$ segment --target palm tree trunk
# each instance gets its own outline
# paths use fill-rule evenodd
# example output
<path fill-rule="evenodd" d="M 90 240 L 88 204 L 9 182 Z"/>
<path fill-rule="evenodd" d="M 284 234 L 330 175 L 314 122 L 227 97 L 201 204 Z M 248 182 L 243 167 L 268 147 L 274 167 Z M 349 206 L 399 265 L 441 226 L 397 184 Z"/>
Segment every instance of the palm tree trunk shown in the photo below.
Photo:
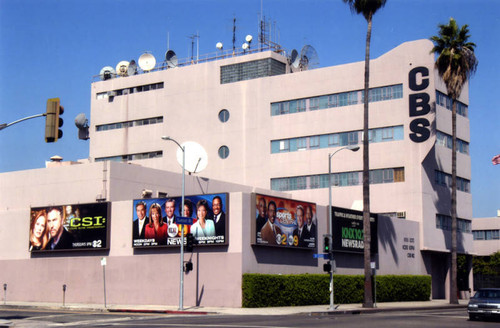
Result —
<path fill-rule="evenodd" d="M 370 50 L 370 45 L 372 25 L 372 14 L 370 14 L 367 20 L 368 24 L 366 39 L 365 61 L 364 90 L 364 111 L 363 142 L 363 216 L 364 238 L 364 300 L 363 307 L 372 309 L 373 305 L 371 271 L 371 253 L 370 210 L 370 195 L 369 172 L 369 117 L 369 72 Z"/>
<path fill-rule="evenodd" d="M 451 231 L 451 271 L 450 284 L 451 282 L 450 291 L 450 304 L 458 304 L 457 275 L 457 171 L 457 152 L 456 119 L 456 100 L 452 98 L 452 175 L 451 198 L 451 218 L 452 222 Z"/>

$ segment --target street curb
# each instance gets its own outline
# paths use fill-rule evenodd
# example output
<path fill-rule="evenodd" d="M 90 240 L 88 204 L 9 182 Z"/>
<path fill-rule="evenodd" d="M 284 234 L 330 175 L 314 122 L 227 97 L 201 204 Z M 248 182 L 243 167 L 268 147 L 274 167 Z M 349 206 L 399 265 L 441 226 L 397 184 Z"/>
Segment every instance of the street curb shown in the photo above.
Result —
<path fill-rule="evenodd" d="M 199 311 L 195 311 L 173 310 L 151 310 L 131 309 L 107 309 L 107 312 L 118 313 L 149 313 L 170 314 L 182 314 L 199 315 L 203 315 L 214 314 L 213 312 Z"/>
<path fill-rule="evenodd" d="M 349 315 L 347 314 L 356 315 L 366 313 L 392 312 L 405 311 L 414 311 L 437 310 L 449 309 L 462 308 L 467 308 L 467 305 L 463 304 L 456 304 L 451 305 L 433 306 L 411 307 L 404 307 L 382 308 L 365 308 L 344 310 L 322 311 L 310 312 L 310 316 L 333 315 Z"/>

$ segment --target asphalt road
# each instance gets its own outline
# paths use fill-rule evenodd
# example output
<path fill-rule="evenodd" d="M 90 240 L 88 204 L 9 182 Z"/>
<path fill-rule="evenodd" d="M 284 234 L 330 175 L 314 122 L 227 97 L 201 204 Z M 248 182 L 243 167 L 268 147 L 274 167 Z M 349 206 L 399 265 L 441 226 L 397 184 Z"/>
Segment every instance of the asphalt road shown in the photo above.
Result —
<path fill-rule="evenodd" d="M 181 315 L 163 314 L 89 312 L 17 309 L 0 310 L 0 327 L 26 327 L 146 327 L 194 327 L 253 328 L 332 327 L 407 327 L 437 327 L 442 328 L 451 327 L 455 328 L 466 327 L 498 327 L 499 321 L 469 321 L 466 309 L 459 308 L 457 309 L 406 311 L 384 312 L 359 314 L 309 315 L 305 314 L 280 316 L 266 315 L 199 315 L 185 314 Z"/>

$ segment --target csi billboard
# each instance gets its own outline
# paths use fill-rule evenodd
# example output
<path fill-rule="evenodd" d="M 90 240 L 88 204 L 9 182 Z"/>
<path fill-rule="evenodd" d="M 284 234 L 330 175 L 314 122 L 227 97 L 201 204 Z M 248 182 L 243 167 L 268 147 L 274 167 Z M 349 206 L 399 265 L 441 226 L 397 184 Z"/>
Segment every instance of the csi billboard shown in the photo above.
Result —
<path fill-rule="evenodd" d="M 184 224 L 184 236 L 189 232 L 194 235 L 199 245 L 227 245 L 228 241 L 227 231 L 229 218 L 227 214 L 228 206 L 228 193 L 212 194 L 185 196 L 184 206 L 182 206 L 182 197 L 146 199 L 138 199 L 133 201 L 133 208 L 132 221 L 133 229 L 132 244 L 134 248 L 167 247 L 173 247 L 180 246 L 181 241 L 182 225 L 177 221 L 179 217 L 192 219 L 193 225 Z"/>
<path fill-rule="evenodd" d="M 259 245 L 265 245 L 278 247 L 316 249 L 317 231 L 316 204 L 312 203 L 258 194 L 253 194 L 255 207 L 255 215 L 253 215 L 252 231 L 255 231 L 254 238 L 254 244 Z"/>
<path fill-rule="evenodd" d="M 87 250 L 108 249 L 110 207 L 108 202 L 100 202 L 102 203 L 78 204 L 73 204 L 57 206 L 35 207 L 30 210 L 31 215 L 29 237 L 29 248 L 30 252 L 60 250 Z"/>
<path fill-rule="evenodd" d="M 333 251 L 351 252 L 358 253 L 363 253 L 364 251 L 363 212 L 354 210 L 336 207 L 332 207 L 332 221 L 329 223 L 332 224 L 333 240 Z M 377 214 L 370 213 L 370 225 L 371 245 L 370 249 L 372 254 L 378 253 L 377 224 L 378 218 Z"/>

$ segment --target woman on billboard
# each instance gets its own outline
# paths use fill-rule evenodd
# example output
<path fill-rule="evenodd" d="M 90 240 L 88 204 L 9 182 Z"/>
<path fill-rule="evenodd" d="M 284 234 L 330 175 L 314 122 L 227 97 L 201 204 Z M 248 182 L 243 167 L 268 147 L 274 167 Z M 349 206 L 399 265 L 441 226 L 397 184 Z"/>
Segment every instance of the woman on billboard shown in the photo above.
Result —
<path fill-rule="evenodd" d="M 45 210 L 36 211 L 34 216 L 30 225 L 30 251 L 35 250 L 44 250 L 49 240 L 48 236 L 47 221 L 47 215 Z"/>
<path fill-rule="evenodd" d="M 200 199 L 196 205 L 197 209 L 197 222 L 191 226 L 191 232 L 196 238 L 200 237 L 204 237 L 215 236 L 215 226 L 213 220 L 208 219 L 209 207 L 208 202 L 204 199 Z"/>
<path fill-rule="evenodd" d="M 163 221 L 161 206 L 157 203 L 155 203 L 150 206 L 149 215 L 150 221 L 148 225 L 146 225 L 145 236 L 146 239 L 153 239 L 160 244 L 165 244 L 167 239 L 168 233 L 168 229 L 167 225 Z"/>

